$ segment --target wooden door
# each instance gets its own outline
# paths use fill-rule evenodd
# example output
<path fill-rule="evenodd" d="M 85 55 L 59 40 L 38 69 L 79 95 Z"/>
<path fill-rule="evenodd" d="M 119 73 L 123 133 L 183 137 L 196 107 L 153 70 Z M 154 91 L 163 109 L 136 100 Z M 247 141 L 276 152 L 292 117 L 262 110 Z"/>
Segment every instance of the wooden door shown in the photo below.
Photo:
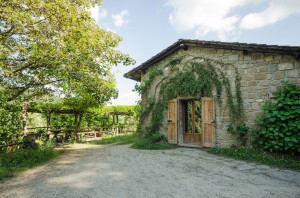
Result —
<path fill-rule="evenodd" d="M 169 101 L 168 110 L 168 135 L 167 133 L 168 138 L 168 142 L 171 144 L 177 144 L 178 142 L 177 133 L 178 135 L 177 128 L 177 99 L 174 99 Z"/>
<path fill-rule="evenodd" d="M 190 100 L 183 100 L 181 101 L 182 109 L 182 121 L 183 141 L 185 143 L 191 143 L 198 144 L 202 143 L 201 138 L 202 140 L 201 127 L 201 101 L 192 99 L 194 100 L 188 99 Z"/>
<path fill-rule="evenodd" d="M 203 97 L 202 99 L 201 97 L 202 107 L 202 130 L 203 128 L 202 137 L 202 146 L 205 147 L 211 147 L 215 146 L 215 116 L 214 103 L 213 98 L 209 97 Z"/>

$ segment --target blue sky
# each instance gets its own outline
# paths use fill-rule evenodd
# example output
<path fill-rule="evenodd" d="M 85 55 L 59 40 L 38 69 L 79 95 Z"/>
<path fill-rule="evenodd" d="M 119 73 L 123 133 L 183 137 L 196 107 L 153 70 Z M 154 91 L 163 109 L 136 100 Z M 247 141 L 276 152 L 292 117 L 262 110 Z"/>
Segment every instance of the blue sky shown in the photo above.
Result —
<path fill-rule="evenodd" d="M 114 32 L 121 36 L 124 40 L 119 44 L 119 49 L 136 60 L 136 64 L 132 66 L 124 66 L 120 65 L 112 69 L 116 76 L 119 98 L 111 101 L 111 104 L 116 105 L 122 104 L 127 105 L 135 104 L 139 98 L 137 94 L 132 91 L 136 81 L 123 78 L 123 74 L 144 62 L 181 38 L 190 39 L 208 40 L 251 43 L 300 46 L 300 0 L 154 0 L 150 1 L 140 0 L 104 0 L 102 5 L 91 10 L 93 16 L 100 27 Z"/>

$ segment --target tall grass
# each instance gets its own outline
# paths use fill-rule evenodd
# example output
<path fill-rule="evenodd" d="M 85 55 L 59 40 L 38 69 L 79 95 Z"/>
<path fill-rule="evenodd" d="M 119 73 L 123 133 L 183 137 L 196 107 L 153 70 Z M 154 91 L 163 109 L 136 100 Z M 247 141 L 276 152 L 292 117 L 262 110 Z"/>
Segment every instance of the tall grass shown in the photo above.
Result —
<path fill-rule="evenodd" d="M 43 145 L 36 149 L 20 149 L 13 152 L 9 153 L 0 154 L 0 180 L 1 180 L 6 177 L 11 177 L 16 172 L 25 170 L 39 165 L 55 157 L 56 157 L 63 152 L 62 150 L 58 151 L 54 150 L 53 146 L 51 145 Z"/>

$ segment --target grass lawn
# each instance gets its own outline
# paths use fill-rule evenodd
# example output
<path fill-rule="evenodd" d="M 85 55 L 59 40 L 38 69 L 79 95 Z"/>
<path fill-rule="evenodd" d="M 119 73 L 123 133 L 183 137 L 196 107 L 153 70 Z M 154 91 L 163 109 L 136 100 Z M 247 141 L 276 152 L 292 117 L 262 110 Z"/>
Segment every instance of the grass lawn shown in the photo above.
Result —
<path fill-rule="evenodd" d="M 109 144 L 114 144 L 121 145 L 128 144 L 132 144 L 137 140 L 137 136 L 132 134 L 128 134 L 128 135 L 108 136 L 105 136 L 103 139 L 99 140 L 95 140 L 84 142 L 86 144 L 98 144 L 102 145 Z"/>
<path fill-rule="evenodd" d="M 156 141 L 150 138 L 151 139 L 143 139 L 138 136 L 139 135 L 133 134 L 129 134 L 127 135 L 111 136 L 107 136 L 100 140 L 94 140 L 86 142 L 84 143 L 87 144 L 115 144 L 119 145 L 128 144 L 132 144 L 132 146 L 130 147 L 137 149 L 152 150 L 156 150 L 171 149 L 176 147 L 176 146 L 169 144 L 165 141 Z"/>

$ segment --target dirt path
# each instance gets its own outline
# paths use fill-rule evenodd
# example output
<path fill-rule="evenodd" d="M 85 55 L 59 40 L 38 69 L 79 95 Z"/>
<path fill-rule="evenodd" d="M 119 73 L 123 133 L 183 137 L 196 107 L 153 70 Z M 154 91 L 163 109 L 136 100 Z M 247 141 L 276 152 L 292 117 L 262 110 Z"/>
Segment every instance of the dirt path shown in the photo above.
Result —
<path fill-rule="evenodd" d="M 176 197 L 180 198 L 199 197 L 253 197 L 257 198 L 276 197 L 300 197 L 300 173 L 287 170 L 281 170 L 262 165 L 258 165 L 211 155 L 198 149 L 181 148 L 164 151 L 147 151 L 131 149 L 128 145 L 122 146 L 103 146 L 75 145 L 73 150 L 42 166 L 23 172 L 16 177 L 8 180 L 4 183 L 0 183 L 0 198 L 10 197 L 15 198 L 19 197 L 26 198 L 38 197 L 36 198 L 71 197 L 99 197 L 104 198 L 109 197 L 127 197 L 132 198 L 136 197 L 140 198 L 145 197 Z"/>

